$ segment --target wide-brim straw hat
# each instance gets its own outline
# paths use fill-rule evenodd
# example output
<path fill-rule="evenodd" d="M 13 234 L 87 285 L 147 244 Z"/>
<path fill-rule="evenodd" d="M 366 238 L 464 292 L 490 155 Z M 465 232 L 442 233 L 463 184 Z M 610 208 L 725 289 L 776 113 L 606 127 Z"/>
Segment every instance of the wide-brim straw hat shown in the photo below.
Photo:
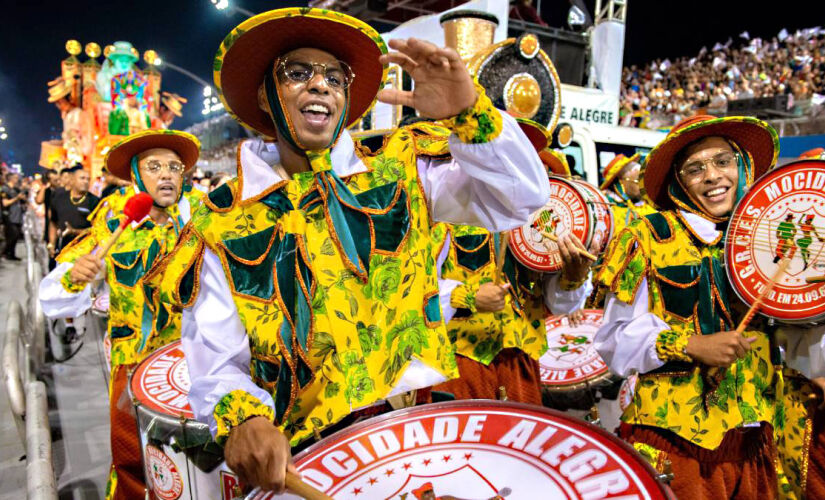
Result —
<path fill-rule="evenodd" d="M 604 190 L 611 186 L 618 176 L 627 165 L 633 162 L 638 162 L 640 157 L 639 152 L 630 157 L 620 154 L 614 157 L 602 171 L 603 182 L 600 186 L 600 190 Z"/>
<path fill-rule="evenodd" d="M 277 57 L 299 48 L 314 48 L 328 52 L 351 67 L 355 77 L 348 89 L 350 103 L 345 125 L 348 126 L 358 121 L 372 105 L 386 77 L 387 67 L 379 61 L 379 57 L 387 52 L 386 45 L 378 32 L 362 21 L 339 12 L 310 8 L 287 8 L 269 11 L 250 18 L 233 29 L 221 43 L 213 63 L 213 78 L 220 97 L 227 111 L 242 124 L 270 138 L 276 137 L 276 128 L 270 116 L 258 107 L 258 89 Z"/>
<path fill-rule="evenodd" d="M 752 158 L 754 180 L 758 178 L 775 164 L 779 150 L 779 139 L 775 130 L 766 123 L 756 118 L 739 116 L 719 118 L 707 115 L 698 115 L 682 121 L 673 128 L 664 140 L 651 150 L 644 163 L 641 179 L 642 194 L 660 208 L 669 205 L 667 190 L 673 171 L 674 159 L 683 148 L 700 139 L 710 137 L 721 137 L 733 142 Z"/>
<path fill-rule="evenodd" d="M 140 132 L 129 136 L 112 146 L 104 158 L 104 166 L 110 173 L 124 180 L 131 181 L 131 161 L 134 156 L 151 149 L 160 148 L 172 150 L 178 155 L 185 166 L 185 173 L 195 166 L 199 156 L 200 144 L 198 139 L 191 134 L 185 132 L 173 130 L 161 130 L 153 129 Z"/>
<path fill-rule="evenodd" d="M 550 139 L 547 129 L 540 124 L 531 120 L 522 118 L 516 118 L 517 121 L 520 127 L 537 152 L 544 150 L 549 145 Z"/>
<path fill-rule="evenodd" d="M 565 177 L 569 177 L 572 175 L 566 155 L 562 152 L 554 149 L 547 148 L 539 152 L 539 156 L 544 164 L 549 170 L 553 174 Z"/>

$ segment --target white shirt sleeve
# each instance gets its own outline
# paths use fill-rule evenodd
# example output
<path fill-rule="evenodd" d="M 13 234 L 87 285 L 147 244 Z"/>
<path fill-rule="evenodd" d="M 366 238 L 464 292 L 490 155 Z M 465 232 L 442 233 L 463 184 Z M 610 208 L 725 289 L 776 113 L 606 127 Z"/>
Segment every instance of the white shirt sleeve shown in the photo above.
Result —
<path fill-rule="evenodd" d="M 252 379 L 250 372 L 251 356 L 248 337 L 238 315 L 219 257 L 205 248 L 200 278 L 200 290 L 193 306 L 183 311 L 182 330 L 182 346 L 187 361 L 191 384 L 188 400 L 197 420 L 208 425 L 213 436 L 217 434 L 217 424 L 213 415 L 214 408 L 221 398 L 234 390 L 243 390 L 274 409 L 274 403 L 269 392 L 257 386 Z"/>
<path fill-rule="evenodd" d="M 549 183 L 547 173 L 535 150 L 514 119 L 502 111 L 503 127 L 500 135 L 490 142 L 481 144 L 465 144 L 454 133 L 449 139 L 452 160 L 446 161 L 419 159 L 418 169 L 424 192 L 426 193 L 433 220 L 482 227 L 494 232 L 500 232 L 524 225 L 532 213 L 544 206 L 549 197 Z"/>
<path fill-rule="evenodd" d="M 594 347 L 607 364 L 612 372 L 622 377 L 626 377 L 635 372 L 645 373 L 660 367 L 665 363 L 657 356 L 656 341 L 659 333 L 671 329 L 661 318 L 648 311 L 648 294 L 647 281 L 645 277 L 639 287 L 633 303 L 629 305 L 617 299 L 611 291 L 607 295 L 603 321 L 594 338 Z"/>
<path fill-rule="evenodd" d="M 583 308 L 587 299 L 593 291 L 593 286 L 590 272 L 582 286 L 575 290 L 563 290 L 559 285 L 559 281 L 561 273 L 547 274 L 543 275 L 544 287 L 544 299 L 546 307 L 555 315 L 569 314 Z"/>
<path fill-rule="evenodd" d="M 38 295 L 44 315 L 50 318 L 73 318 L 83 315 L 92 305 L 92 287 L 88 284 L 79 292 L 73 293 L 66 290 L 61 283 L 63 276 L 72 269 L 73 263 L 65 262 L 59 264 L 48 274 L 42 280 L 39 287 Z"/>
<path fill-rule="evenodd" d="M 785 362 L 790 367 L 810 378 L 825 377 L 825 334 L 825 325 L 818 325 L 814 327 L 783 325 L 780 329 L 787 341 L 785 352 Z"/>

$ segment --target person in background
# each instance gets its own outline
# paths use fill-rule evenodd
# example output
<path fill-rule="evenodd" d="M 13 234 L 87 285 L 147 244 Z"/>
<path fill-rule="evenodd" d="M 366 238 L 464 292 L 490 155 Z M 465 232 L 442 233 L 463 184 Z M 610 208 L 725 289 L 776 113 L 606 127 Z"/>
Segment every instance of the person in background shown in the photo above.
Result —
<path fill-rule="evenodd" d="M 57 191 L 61 189 L 59 186 L 59 173 L 53 170 L 47 170 L 44 176 L 45 187 L 40 190 L 35 199 L 35 203 L 42 205 L 44 209 L 44 226 L 43 239 L 48 245 L 50 232 L 51 218 L 51 203 Z M 55 265 L 54 258 L 50 255 L 49 260 L 49 270 L 53 269 Z"/>
<path fill-rule="evenodd" d="M 227 172 L 217 172 L 210 178 L 210 191 L 214 190 L 227 183 L 233 176 Z"/>
<path fill-rule="evenodd" d="M 104 168 L 103 171 L 103 175 L 105 183 L 106 183 L 101 192 L 100 198 L 103 199 L 110 195 L 116 191 L 121 187 L 125 187 L 130 185 L 130 182 L 119 178 Z"/>
<path fill-rule="evenodd" d="M 9 260 L 14 261 L 22 260 L 15 255 L 15 249 L 21 233 L 23 218 L 26 207 L 26 201 L 28 194 L 20 184 L 20 175 L 16 173 L 10 173 L 6 175 L 6 183 L 0 191 L 0 200 L 2 200 L 2 216 L 5 232 L 5 248 L 4 257 Z"/>
<path fill-rule="evenodd" d="M 97 206 L 99 198 L 88 192 L 90 176 L 81 164 L 76 164 L 62 171 L 61 175 L 66 175 L 66 189 L 56 192 L 51 201 L 49 235 L 47 248 L 51 257 L 56 255 L 75 238 L 92 225 L 87 219 Z"/>

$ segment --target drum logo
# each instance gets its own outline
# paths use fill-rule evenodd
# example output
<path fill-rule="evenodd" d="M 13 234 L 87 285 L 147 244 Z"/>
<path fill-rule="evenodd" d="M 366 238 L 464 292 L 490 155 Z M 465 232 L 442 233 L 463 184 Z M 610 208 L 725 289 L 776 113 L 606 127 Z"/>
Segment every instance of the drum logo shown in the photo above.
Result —
<path fill-rule="evenodd" d="M 185 358 L 179 343 L 174 343 L 157 351 L 140 366 L 133 377 L 133 391 L 140 402 L 166 414 L 182 415 L 192 419 L 193 415 L 188 400 L 188 393 L 191 386 Z"/>
<path fill-rule="evenodd" d="M 600 325 L 602 318 L 602 311 L 596 310 L 585 310 L 581 325 L 571 326 L 566 316 L 558 316 L 548 317 L 546 321 L 548 342 L 548 350 L 539 360 L 541 380 L 543 384 L 548 386 L 563 387 L 591 381 L 609 372 L 606 364 L 596 351 L 592 342 L 594 336 Z"/>
<path fill-rule="evenodd" d="M 151 483 L 152 490 L 159 499 L 166 500 L 177 500 L 181 495 L 183 491 L 183 485 L 182 478 L 174 462 L 163 451 L 156 447 L 148 444 L 145 449 L 147 476 Z"/>
<path fill-rule="evenodd" d="M 337 499 L 362 499 L 383 498 L 397 500 L 432 499 L 458 497 L 463 499 L 522 498 L 594 499 L 607 497 L 636 498 L 664 498 L 645 494 L 647 482 L 655 484 L 645 468 L 618 444 L 605 437 L 596 438 L 585 423 L 536 411 L 479 404 L 477 408 L 420 408 L 408 415 L 348 432 L 321 449 L 310 449 L 307 456 L 297 456 L 296 464 L 305 481 Z"/>
<path fill-rule="evenodd" d="M 781 320 L 814 320 L 825 316 L 825 283 L 814 280 L 825 274 L 825 171 L 800 164 L 772 172 L 762 179 L 742 200 L 730 223 L 726 256 L 729 275 L 736 291 L 749 303 L 759 296 L 774 273 L 780 259 L 790 259 L 788 271 L 766 298 L 761 310 L 766 314 Z"/>
<path fill-rule="evenodd" d="M 510 249 L 521 262 L 534 269 L 549 272 L 558 271 L 562 264 L 561 257 L 557 244 L 551 240 L 569 234 L 584 242 L 588 236 L 589 215 L 582 195 L 576 191 L 575 187 L 557 179 L 550 179 L 550 198 L 546 205 L 532 216 L 532 222 L 511 232 Z"/>

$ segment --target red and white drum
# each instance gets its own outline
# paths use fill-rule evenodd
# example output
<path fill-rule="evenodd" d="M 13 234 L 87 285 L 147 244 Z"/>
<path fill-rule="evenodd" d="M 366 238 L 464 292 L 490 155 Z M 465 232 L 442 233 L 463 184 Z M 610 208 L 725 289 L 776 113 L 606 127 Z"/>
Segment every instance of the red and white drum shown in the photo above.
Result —
<path fill-rule="evenodd" d="M 825 318 L 825 282 L 815 280 L 825 274 L 825 167 L 825 160 L 806 160 L 792 163 L 770 171 L 760 178 L 736 206 L 729 224 L 725 249 L 726 266 L 732 287 L 745 303 L 752 304 L 775 274 L 780 258 L 790 258 L 791 262 L 787 272 L 763 302 L 759 311 L 765 315 L 787 323 L 822 322 Z"/>
<path fill-rule="evenodd" d="M 655 478 L 655 472 L 627 445 L 605 431 L 583 421 L 556 411 L 530 405 L 484 400 L 470 400 L 427 405 L 401 410 L 360 423 L 322 440 L 295 457 L 296 464 L 305 481 L 337 500 L 458 498 L 463 499 L 594 499 L 601 498 L 658 499 L 672 498 L 667 488 Z"/>
<path fill-rule="evenodd" d="M 543 401 L 546 406 L 559 410 L 574 409 L 586 410 L 594 405 L 594 396 L 592 391 L 612 385 L 614 380 L 606 364 L 593 347 L 593 339 L 602 321 L 603 310 L 582 310 L 583 316 L 581 323 L 576 326 L 572 326 L 567 316 L 550 316 L 546 321 L 548 349 L 539 360 L 541 381 L 543 388 Z"/>
<path fill-rule="evenodd" d="M 193 420 L 193 414 L 188 402 L 190 383 L 187 365 L 179 341 L 157 350 L 137 366 L 132 375 L 129 387 L 136 409 L 145 469 L 146 484 L 152 498 L 163 500 L 228 500 L 242 497 L 237 489 L 237 478 L 228 471 L 223 463 L 223 449 L 212 441 L 208 427 Z"/>
<path fill-rule="evenodd" d="M 613 222 L 608 201 L 599 190 L 583 181 L 552 176 L 549 180 L 550 184 L 550 198 L 545 206 L 532 216 L 529 223 L 522 227 L 512 230 L 510 234 L 509 247 L 514 256 L 525 266 L 538 272 L 558 272 L 563 264 L 557 244 L 551 240 L 551 236 L 559 237 L 570 234 L 582 242 L 585 248 L 591 248 L 591 243 L 596 245 L 596 254 L 603 252 L 612 236 Z"/>

